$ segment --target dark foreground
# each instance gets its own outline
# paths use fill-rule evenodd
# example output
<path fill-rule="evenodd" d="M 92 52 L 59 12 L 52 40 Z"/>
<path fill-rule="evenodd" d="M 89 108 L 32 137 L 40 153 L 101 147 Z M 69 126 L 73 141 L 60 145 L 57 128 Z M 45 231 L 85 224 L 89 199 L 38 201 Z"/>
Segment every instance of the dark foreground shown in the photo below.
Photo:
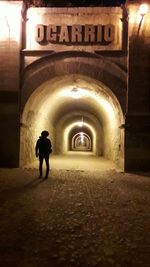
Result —
<path fill-rule="evenodd" d="M 5 267 L 86 267 L 150 267 L 150 175 L 146 175 L 117 173 L 113 171 L 100 172 L 52 170 L 49 179 L 44 181 L 37 178 L 38 175 L 37 170 L 0 169 L 0 266 Z"/>

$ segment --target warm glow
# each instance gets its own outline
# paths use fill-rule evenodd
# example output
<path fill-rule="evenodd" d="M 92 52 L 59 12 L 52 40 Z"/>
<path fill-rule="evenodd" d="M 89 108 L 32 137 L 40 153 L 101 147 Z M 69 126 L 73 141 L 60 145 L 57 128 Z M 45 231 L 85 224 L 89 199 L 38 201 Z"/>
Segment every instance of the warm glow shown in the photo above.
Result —
<path fill-rule="evenodd" d="M 84 140 L 84 136 L 83 132 L 80 132 L 81 143 L 82 141 L 82 144 Z"/>
<path fill-rule="evenodd" d="M 32 48 L 32 43 L 35 38 L 35 29 L 36 25 L 42 23 L 41 20 L 40 16 L 39 16 L 38 12 L 36 13 L 34 12 L 34 8 L 29 8 L 27 12 L 27 18 L 26 29 L 27 35 L 26 33 L 27 38 L 26 42 L 26 46 L 28 49 L 32 49 L 33 47 Z M 35 49 L 36 47 L 36 41 L 33 46 L 34 46 Z"/>
<path fill-rule="evenodd" d="M 101 95 L 97 94 L 90 90 L 77 87 L 69 88 L 69 87 L 60 91 L 60 96 L 63 97 L 70 97 L 75 99 L 86 98 L 84 97 L 88 98 L 88 97 L 93 99 L 97 102 L 98 102 L 101 107 L 103 107 L 103 109 L 107 111 L 109 119 L 112 120 L 114 119 L 114 111 L 112 106 L 107 99 L 106 99 Z M 81 125 L 81 122 L 80 123 Z"/>
<path fill-rule="evenodd" d="M 62 92 L 61 90 L 61 96 L 75 98 L 73 99 L 78 99 L 84 97 L 88 95 L 86 90 L 81 88 L 74 87 L 70 89 L 67 89 L 69 88 L 63 90 Z"/>
<path fill-rule="evenodd" d="M 18 4 L 13 2 L 14 3 L 9 3 L 5 1 L 1 1 L 0 4 L 0 40 L 11 39 L 16 41 L 19 42 L 20 36 L 21 17 L 21 5 Z"/>
<path fill-rule="evenodd" d="M 64 136 L 63 151 L 65 151 L 67 153 L 68 142 L 69 138 L 69 134 L 72 129 L 77 126 L 78 126 L 79 121 L 75 121 L 77 122 L 74 122 L 68 125 L 64 130 Z M 93 138 L 93 152 L 95 155 L 96 151 L 96 131 L 93 126 L 86 122 L 84 122 L 84 125 L 88 128 L 89 128 L 92 134 Z M 80 136 L 84 135 L 82 134 L 84 133 L 80 132 Z"/>
<path fill-rule="evenodd" d="M 148 4 L 144 3 L 142 5 L 141 3 L 139 10 L 139 14 L 143 16 L 148 12 L 148 8 L 149 10 Z"/>
<path fill-rule="evenodd" d="M 79 127 L 83 127 L 84 124 L 83 121 L 79 121 L 78 124 Z"/>
<path fill-rule="evenodd" d="M 78 154 L 86 155 L 87 151 L 71 151 L 72 135 L 78 133 L 78 140 L 80 140 L 80 132 L 84 132 L 84 137 L 83 141 L 86 141 L 86 131 L 90 133 L 90 140 L 92 140 L 91 147 L 93 149 L 88 152 L 91 155 L 103 156 L 113 161 L 118 161 L 120 153 L 120 145 L 123 139 L 123 134 L 118 127 L 124 122 L 122 111 L 116 97 L 101 83 L 95 83 L 95 80 L 85 76 L 75 75 L 58 76 L 44 83 L 35 90 L 30 96 L 24 108 L 22 119 L 23 127 L 21 127 L 21 160 L 22 164 L 26 164 L 26 160 L 27 150 L 32 151 L 30 157 L 30 161 L 35 160 L 34 145 L 40 133 L 43 129 L 47 129 L 50 133 L 50 136 L 54 145 L 54 153 L 59 154 Z M 78 99 L 73 99 L 70 93 L 73 88 L 77 88 L 79 92 L 83 92 L 82 97 Z M 82 121 L 83 123 L 83 129 L 82 126 Z"/>
<path fill-rule="evenodd" d="M 81 127 L 83 127 L 83 122 L 81 121 L 82 122 L 78 122 L 78 126 Z"/>
<path fill-rule="evenodd" d="M 84 123 L 83 121 L 83 117 L 82 116 L 81 121 L 78 122 L 78 126 L 81 127 L 83 127 Z"/>
<path fill-rule="evenodd" d="M 130 8 L 130 11 L 129 20 L 131 24 L 136 24 L 134 23 L 138 24 L 141 23 L 141 19 L 145 16 L 143 15 L 146 15 L 149 10 L 149 8 L 148 4 L 144 3 L 140 5 L 138 10 L 133 8 Z"/>

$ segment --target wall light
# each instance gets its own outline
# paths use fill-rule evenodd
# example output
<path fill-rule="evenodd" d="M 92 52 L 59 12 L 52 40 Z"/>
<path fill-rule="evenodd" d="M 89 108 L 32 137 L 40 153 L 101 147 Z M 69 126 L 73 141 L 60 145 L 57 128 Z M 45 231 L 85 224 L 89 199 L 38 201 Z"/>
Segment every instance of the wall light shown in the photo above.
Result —
<path fill-rule="evenodd" d="M 144 3 L 140 5 L 139 12 L 140 15 L 143 16 L 148 13 L 149 8 L 148 4 Z"/>
<path fill-rule="evenodd" d="M 80 98 L 88 96 L 88 93 L 85 89 L 77 87 L 74 87 L 70 89 L 67 88 L 61 91 L 61 96 L 66 97 L 70 97 L 74 99 L 80 99 Z"/>
<path fill-rule="evenodd" d="M 144 17 L 148 12 L 149 8 L 148 4 L 144 3 L 142 4 L 141 4 L 139 9 L 139 13 L 141 17 L 139 24 L 138 31 L 137 32 L 137 36 L 139 36 L 140 31 Z"/>
<path fill-rule="evenodd" d="M 19 42 L 20 36 L 21 18 L 21 4 L 15 3 L 10 3 L 6 1 L 1 1 L 0 4 L 0 40 L 12 39 L 13 40 Z"/>
<path fill-rule="evenodd" d="M 83 115 L 80 122 L 79 120 L 78 126 L 80 127 L 83 127 L 84 124 L 83 119 Z"/>
<path fill-rule="evenodd" d="M 84 140 L 84 133 L 82 132 L 80 132 L 80 136 L 81 142 L 82 144 Z"/>
<path fill-rule="evenodd" d="M 78 88 L 74 87 L 71 91 L 71 96 L 76 99 L 80 98 L 80 94 Z"/>

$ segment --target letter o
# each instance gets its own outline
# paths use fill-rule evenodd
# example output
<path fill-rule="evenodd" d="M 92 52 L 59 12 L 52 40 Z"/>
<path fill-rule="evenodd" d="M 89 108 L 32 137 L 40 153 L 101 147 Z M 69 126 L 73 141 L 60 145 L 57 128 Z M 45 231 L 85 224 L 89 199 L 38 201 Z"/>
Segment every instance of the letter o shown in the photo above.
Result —
<path fill-rule="evenodd" d="M 106 42 L 110 42 L 114 41 L 114 36 L 115 30 L 113 25 L 109 24 L 107 25 L 105 25 L 104 30 L 104 39 Z"/>
<path fill-rule="evenodd" d="M 44 41 L 44 26 L 45 25 L 40 24 L 36 25 L 36 31 L 35 38 L 36 42 L 40 43 L 40 42 Z"/>

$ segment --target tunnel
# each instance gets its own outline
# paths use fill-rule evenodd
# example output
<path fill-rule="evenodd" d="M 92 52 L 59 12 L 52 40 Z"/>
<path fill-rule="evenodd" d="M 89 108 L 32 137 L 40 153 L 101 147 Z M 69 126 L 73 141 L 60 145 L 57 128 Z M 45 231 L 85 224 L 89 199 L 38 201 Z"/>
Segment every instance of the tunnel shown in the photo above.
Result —
<path fill-rule="evenodd" d="M 99 158 L 100 162 L 102 158 L 113 162 L 118 167 L 123 167 L 124 149 L 124 137 L 120 127 L 124 122 L 122 108 L 116 96 L 112 90 L 101 81 L 82 73 L 83 74 L 78 73 L 74 74 L 70 73 L 61 75 L 60 74 L 36 83 L 35 81 L 34 89 L 29 93 L 24 93 L 23 99 L 21 119 L 20 150 L 20 166 L 31 164 L 35 161 L 35 143 L 43 130 L 47 130 L 49 131 L 53 149 L 53 155 L 68 155 L 71 157 L 74 155 L 80 155 L 84 158 L 87 154 L 91 156 Z"/>

